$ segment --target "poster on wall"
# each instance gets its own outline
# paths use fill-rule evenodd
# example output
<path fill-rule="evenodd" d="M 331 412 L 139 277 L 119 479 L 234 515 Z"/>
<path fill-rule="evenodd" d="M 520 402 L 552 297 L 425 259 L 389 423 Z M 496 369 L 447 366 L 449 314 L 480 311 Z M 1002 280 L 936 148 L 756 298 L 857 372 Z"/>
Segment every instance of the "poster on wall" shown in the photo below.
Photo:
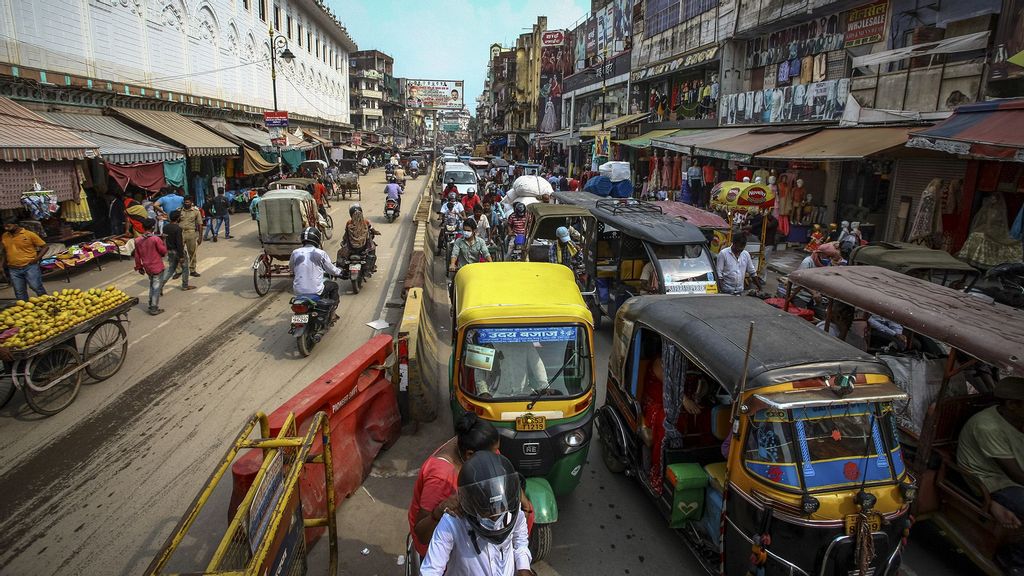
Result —
<path fill-rule="evenodd" d="M 613 42 L 617 44 L 621 41 L 623 50 L 628 49 L 632 38 L 632 4 L 631 0 L 612 0 L 610 7 L 613 12 Z"/>
<path fill-rule="evenodd" d="M 1006 0 L 999 21 L 995 42 L 990 74 L 990 80 L 999 80 L 1016 79 L 1024 77 L 1024 23 L 1024 0 Z"/>
<path fill-rule="evenodd" d="M 537 125 L 536 132 L 541 133 L 548 133 L 558 130 L 561 126 L 563 80 L 565 76 L 572 74 L 573 69 L 569 46 L 562 44 L 544 46 L 541 51 L 541 67 L 537 113 Z"/>
<path fill-rule="evenodd" d="M 597 56 L 610 56 L 612 47 L 609 43 L 609 38 L 610 26 L 608 5 L 597 12 Z"/>
<path fill-rule="evenodd" d="M 586 65 L 586 25 L 582 23 L 574 32 L 572 36 L 574 47 L 573 59 L 575 72 L 579 72 L 585 69 Z"/>
<path fill-rule="evenodd" d="M 753 91 L 726 95 L 720 99 L 719 110 L 723 125 L 761 124 L 812 121 L 836 121 L 843 116 L 851 81 L 847 78 Z"/>
<path fill-rule="evenodd" d="M 463 81 L 407 79 L 406 83 L 407 89 L 406 106 L 410 108 L 433 109 L 463 109 L 464 85 Z"/>
<path fill-rule="evenodd" d="M 598 47 L 597 38 L 597 17 L 592 17 L 587 20 L 586 27 L 586 60 L 588 65 L 597 54 Z"/>
<path fill-rule="evenodd" d="M 849 48 L 881 41 L 885 33 L 885 27 L 888 5 L 888 0 L 879 0 L 850 10 L 847 14 L 847 25 L 845 35 L 845 48 Z"/>

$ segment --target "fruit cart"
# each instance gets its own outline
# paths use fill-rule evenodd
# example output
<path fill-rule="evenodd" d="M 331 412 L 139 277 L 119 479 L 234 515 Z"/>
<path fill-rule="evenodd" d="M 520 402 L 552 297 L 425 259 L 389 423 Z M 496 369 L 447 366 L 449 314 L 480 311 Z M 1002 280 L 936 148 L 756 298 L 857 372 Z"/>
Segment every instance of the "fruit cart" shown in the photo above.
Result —
<path fill-rule="evenodd" d="M 34 315 L 18 312 L 11 314 L 9 310 L 30 310 L 27 303 L 20 303 L 6 309 L 0 316 L 16 322 L 31 317 L 33 322 L 23 322 L 27 327 L 7 330 L 3 334 L 23 333 L 25 340 L 11 336 L 0 342 L 0 358 L 3 362 L 3 373 L 0 377 L 0 408 L 9 401 L 17 388 L 22 390 L 26 401 L 33 411 L 46 416 L 54 415 L 69 406 L 77 396 L 84 373 L 97 382 L 108 379 L 119 371 L 124 363 L 128 348 L 127 333 L 127 312 L 138 304 L 139 300 L 111 287 L 106 290 L 79 291 L 65 290 L 55 295 L 31 299 L 42 303 L 33 305 L 44 310 Z M 53 310 L 74 310 L 69 313 L 59 312 L 54 316 Z M 78 337 L 85 335 L 80 348 Z M 88 299 L 84 305 L 80 298 Z"/>

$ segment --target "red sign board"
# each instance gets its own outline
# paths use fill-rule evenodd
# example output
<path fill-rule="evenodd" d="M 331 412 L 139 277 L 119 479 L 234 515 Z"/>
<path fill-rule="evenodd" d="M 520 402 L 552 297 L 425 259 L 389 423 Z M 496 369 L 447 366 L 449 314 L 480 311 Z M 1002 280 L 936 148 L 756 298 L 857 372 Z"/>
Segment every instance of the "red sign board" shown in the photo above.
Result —
<path fill-rule="evenodd" d="M 554 30 L 552 31 L 547 31 L 542 34 L 542 46 L 559 46 L 563 44 L 565 39 L 565 33 L 561 30 Z"/>
<path fill-rule="evenodd" d="M 351 143 L 354 146 L 360 146 L 362 141 L 361 135 L 357 134 L 353 134 L 352 138 Z"/>
<path fill-rule="evenodd" d="M 264 116 L 265 124 L 268 128 L 273 127 L 279 127 L 281 128 L 288 127 L 288 111 L 265 111 Z"/>
<path fill-rule="evenodd" d="M 888 7 L 888 0 L 880 0 L 850 10 L 847 14 L 847 29 L 845 33 L 845 48 L 880 42 L 884 38 L 887 11 Z"/>

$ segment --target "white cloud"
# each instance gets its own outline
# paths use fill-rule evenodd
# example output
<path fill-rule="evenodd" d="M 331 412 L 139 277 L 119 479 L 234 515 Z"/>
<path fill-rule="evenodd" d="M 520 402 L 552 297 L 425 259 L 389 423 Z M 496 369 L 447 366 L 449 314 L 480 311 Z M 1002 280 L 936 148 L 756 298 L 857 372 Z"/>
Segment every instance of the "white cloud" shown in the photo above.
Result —
<path fill-rule="evenodd" d="M 529 31 L 539 15 L 547 16 L 549 29 L 567 28 L 586 14 L 590 6 L 587 0 L 451 0 L 439 1 L 383 0 L 361 3 L 349 1 L 331 0 L 332 6 L 361 49 L 378 49 L 395 57 L 395 76 L 406 77 L 466 80 L 466 105 L 475 113 L 475 99 L 482 90 L 490 45 L 497 42 L 505 46 L 513 45 L 518 35 Z"/>

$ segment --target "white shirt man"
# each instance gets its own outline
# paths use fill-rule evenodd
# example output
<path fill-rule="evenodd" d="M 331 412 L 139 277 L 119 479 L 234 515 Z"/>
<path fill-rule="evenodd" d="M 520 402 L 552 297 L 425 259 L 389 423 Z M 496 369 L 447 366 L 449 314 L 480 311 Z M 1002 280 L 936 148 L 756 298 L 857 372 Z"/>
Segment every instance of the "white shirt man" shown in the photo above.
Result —
<path fill-rule="evenodd" d="M 449 203 L 445 202 L 442 206 L 440 212 L 443 220 L 446 215 L 450 212 L 454 215 L 459 215 L 461 221 L 465 212 L 464 206 L 460 202 L 456 202 L 452 203 L 451 208 L 449 208 Z"/>
<path fill-rule="evenodd" d="M 359 161 L 361 166 L 365 167 L 369 167 L 370 163 L 368 157 L 364 157 Z"/>
<path fill-rule="evenodd" d="M 499 351 L 496 365 L 490 373 L 478 371 L 477 376 L 478 394 L 486 393 L 493 396 L 506 397 L 527 396 L 536 390 L 548 387 L 548 376 L 543 361 L 533 343 L 527 342 L 503 343 Z"/>
<path fill-rule="evenodd" d="M 532 557 L 528 547 L 528 533 L 525 513 L 519 512 L 516 516 L 511 534 L 501 545 L 496 545 L 479 536 L 475 539 L 481 553 L 476 553 L 469 522 L 446 513 L 435 529 L 429 545 L 428 551 L 420 570 L 421 576 L 475 576 L 479 575 L 512 576 L 518 571 L 531 569 Z"/>
<path fill-rule="evenodd" d="M 731 247 L 720 251 L 717 257 L 716 266 L 720 284 L 720 292 L 728 294 L 741 294 L 744 289 L 744 280 L 748 275 L 759 285 L 759 281 L 756 276 L 756 271 L 749 253 L 743 249 L 747 243 L 741 234 L 736 234 Z"/>

